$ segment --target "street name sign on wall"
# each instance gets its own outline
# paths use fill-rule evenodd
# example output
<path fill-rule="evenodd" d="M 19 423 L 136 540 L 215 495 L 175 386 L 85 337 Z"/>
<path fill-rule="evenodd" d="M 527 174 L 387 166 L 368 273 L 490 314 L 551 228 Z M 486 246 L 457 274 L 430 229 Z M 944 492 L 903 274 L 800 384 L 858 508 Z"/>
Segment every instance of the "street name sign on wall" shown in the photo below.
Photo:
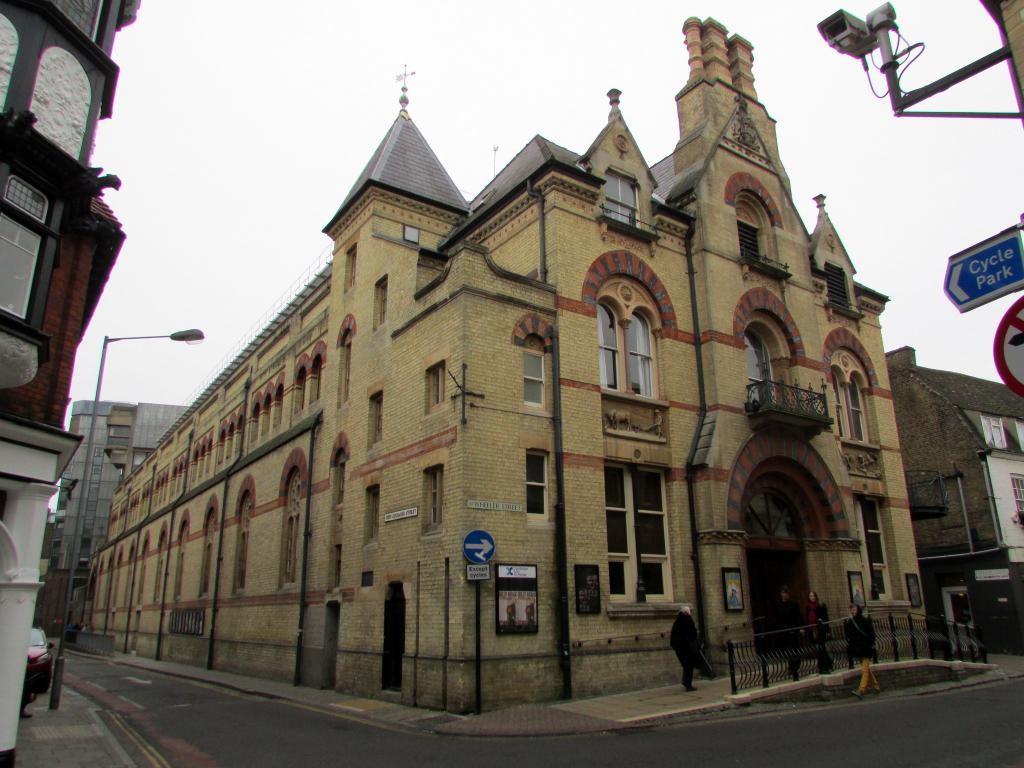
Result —
<path fill-rule="evenodd" d="M 1024 396 L 1024 297 L 1021 297 L 1009 308 L 997 327 L 993 347 L 993 352 L 997 371 L 1007 387 L 1020 396 Z"/>
<path fill-rule="evenodd" d="M 946 295 L 961 313 L 968 311 L 1005 295 L 1024 288 L 1024 252 L 1021 241 L 1020 229 L 1014 226 L 989 239 L 950 257 L 948 262 L 944 285 Z"/>

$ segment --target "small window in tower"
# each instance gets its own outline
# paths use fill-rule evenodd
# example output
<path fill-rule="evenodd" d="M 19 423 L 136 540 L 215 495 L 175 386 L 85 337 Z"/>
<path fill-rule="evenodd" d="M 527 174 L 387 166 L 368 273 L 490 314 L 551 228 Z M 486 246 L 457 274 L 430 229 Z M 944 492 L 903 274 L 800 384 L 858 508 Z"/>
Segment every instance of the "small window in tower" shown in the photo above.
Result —
<path fill-rule="evenodd" d="M 410 243 L 419 244 L 420 240 L 420 231 L 418 228 L 407 225 L 403 225 L 403 240 Z"/>
<path fill-rule="evenodd" d="M 376 283 L 375 290 L 373 324 L 373 328 L 376 329 L 386 321 L 387 313 L 388 289 L 388 279 L 386 275 Z"/>
<path fill-rule="evenodd" d="M 740 249 L 740 257 L 744 259 L 749 259 L 756 260 L 761 258 L 759 246 L 759 228 L 738 220 L 737 226 Z"/>
<path fill-rule="evenodd" d="M 836 306 L 848 308 L 850 303 L 847 289 L 846 276 L 842 268 L 833 264 L 825 264 L 824 269 L 829 303 Z"/>
<path fill-rule="evenodd" d="M 611 218 L 630 225 L 635 225 L 637 217 L 637 197 L 635 183 L 628 178 L 609 172 L 606 176 L 605 193 L 606 199 L 605 214 Z"/>

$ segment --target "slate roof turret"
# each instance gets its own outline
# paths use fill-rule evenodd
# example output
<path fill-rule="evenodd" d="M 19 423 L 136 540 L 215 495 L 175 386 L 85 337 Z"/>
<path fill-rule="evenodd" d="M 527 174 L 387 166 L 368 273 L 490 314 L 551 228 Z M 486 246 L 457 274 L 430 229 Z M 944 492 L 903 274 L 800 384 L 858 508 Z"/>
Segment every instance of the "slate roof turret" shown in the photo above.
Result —
<path fill-rule="evenodd" d="M 367 164 L 336 213 L 324 228 L 325 233 L 329 231 L 360 194 L 370 186 L 380 186 L 464 214 L 469 210 L 467 203 L 446 171 L 406 111 L 402 110 Z"/>

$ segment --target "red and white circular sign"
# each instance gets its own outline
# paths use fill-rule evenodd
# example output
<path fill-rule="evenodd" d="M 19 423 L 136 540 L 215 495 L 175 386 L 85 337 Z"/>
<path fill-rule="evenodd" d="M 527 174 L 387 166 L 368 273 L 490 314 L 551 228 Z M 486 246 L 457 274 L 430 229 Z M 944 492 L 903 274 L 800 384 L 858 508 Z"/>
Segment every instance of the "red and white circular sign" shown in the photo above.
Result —
<path fill-rule="evenodd" d="M 1024 296 L 1011 306 L 1000 322 L 995 335 L 993 351 L 997 371 L 1007 387 L 1020 396 L 1024 396 Z"/>

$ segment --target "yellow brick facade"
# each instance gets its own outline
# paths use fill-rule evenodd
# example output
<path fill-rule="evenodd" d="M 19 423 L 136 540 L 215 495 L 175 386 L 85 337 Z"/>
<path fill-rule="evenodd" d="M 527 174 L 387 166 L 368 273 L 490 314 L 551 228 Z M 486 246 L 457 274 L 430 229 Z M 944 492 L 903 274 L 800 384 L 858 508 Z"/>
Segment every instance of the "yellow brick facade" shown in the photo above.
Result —
<path fill-rule="evenodd" d="M 810 234 L 793 206 L 771 119 L 753 91 L 750 45 L 713 22 L 690 19 L 685 28 L 692 77 L 677 97 L 681 139 L 673 154 L 650 169 L 631 135 L 613 93 L 610 118 L 584 156 L 549 146 L 530 164 L 529 147 L 466 210 L 370 179 L 342 207 L 326 231 L 335 243 L 333 262 L 229 366 L 118 491 L 109 540 L 95 559 L 90 594 L 91 626 L 139 653 L 463 712 L 476 706 L 476 585 L 467 581 L 462 538 L 473 529 L 487 530 L 497 543 L 492 574 L 480 587 L 480 689 L 484 708 L 572 695 L 586 695 L 677 680 L 677 666 L 666 641 L 678 607 L 693 605 L 715 663 L 724 664 L 724 644 L 766 628 L 779 581 L 788 581 L 802 602 L 812 588 L 841 616 L 849 600 L 847 572 L 860 572 L 867 591 L 873 583 L 859 505 L 870 500 L 879 510 L 883 587 L 869 605 L 873 611 L 907 610 L 905 574 L 918 572 L 879 325 L 886 298 L 853 282 L 853 267 L 823 207 Z M 750 393 L 745 331 L 763 338 L 777 392 L 797 392 L 836 415 L 834 376 L 860 382 L 864 435 L 840 437 L 838 422 L 747 406 Z M 536 568 L 535 631 L 501 633 L 496 576 L 502 564 Z M 598 325 L 602 305 L 620 312 L 617 381 L 602 379 Z M 754 530 L 747 509 L 769 495 L 788 507 L 787 530 Z M 742 258 L 737 219 L 753 204 L 764 219 L 756 230 L 761 259 Z M 600 610 L 578 611 L 576 576 L 596 568 Z M 740 570 L 744 609 L 726 611 L 722 569 Z M 641 323 L 650 325 L 649 364 L 644 357 Z M 521 600 L 518 627 L 533 629 Z M 430 520 L 440 483 L 440 522 Z M 633 190 L 633 211 L 615 208 Z M 526 392 L 542 380 L 540 403 Z M 849 302 L 836 298 L 837 273 Z M 244 540 L 244 587 L 238 574 Z"/>

